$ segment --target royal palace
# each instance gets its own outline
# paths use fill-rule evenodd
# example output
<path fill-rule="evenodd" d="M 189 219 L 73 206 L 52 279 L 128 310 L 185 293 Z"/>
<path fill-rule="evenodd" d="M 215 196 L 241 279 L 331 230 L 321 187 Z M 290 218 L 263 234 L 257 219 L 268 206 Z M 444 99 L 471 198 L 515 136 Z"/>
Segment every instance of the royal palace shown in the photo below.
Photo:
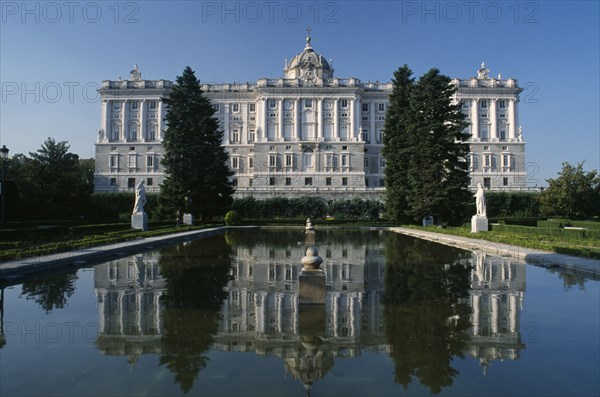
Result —
<path fill-rule="evenodd" d="M 253 196 L 261 199 L 277 195 L 291 196 L 304 195 L 328 198 L 380 198 L 385 188 L 384 177 L 385 159 L 382 155 L 385 116 L 393 83 L 363 82 L 356 78 L 335 78 L 332 61 L 314 51 L 309 33 L 304 49 L 284 64 L 283 78 L 264 78 L 251 83 L 202 84 L 202 90 L 211 101 L 224 134 L 223 144 L 229 155 L 229 166 L 234 172 L 235 197 Z M 101 123 L 96 144 L 95 190 L 100 192 L 133 190 L 139 181 L 144 180 L 148 191 L 159 191 L 164 174 L 160 161 L 163 153 L 162 140 L 166 127 L 164 119 L 167 109 L 161 99 L 169 95 L 173 82 L 169 80 L 144 80 L 136 64 L 127 80 L 104 80 L 99 91 L 101 99 Z M 467 79 L 453 78 L 452 83 L 458 88 L 454 99 L 468 116 L 470 123 L 467 133 L 471 133 L 469 162 L 472 189 L 479 183 L 491 190 L 526 190 L 525 157 L 525 144 L 518 121 L 519 86 L 516 79 L 491 76 L 483 63 L 475 76 Z"/>

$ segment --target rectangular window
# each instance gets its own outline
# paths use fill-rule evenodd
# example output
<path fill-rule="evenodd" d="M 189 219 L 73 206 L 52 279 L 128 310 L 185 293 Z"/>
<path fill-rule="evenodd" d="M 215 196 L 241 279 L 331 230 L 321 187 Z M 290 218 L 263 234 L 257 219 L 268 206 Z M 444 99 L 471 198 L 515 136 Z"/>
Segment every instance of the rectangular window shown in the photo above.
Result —
<path fill-rule="evenodd" d="M 344 109 L 348 108 L 348 100 L 346 99 L 341 99 L 340 104 L 341 108 L 345 108 Z"/>
<path fill-rule="evenodd" d="M 508 186 L 509 184 L 509 178 L 505 177 L 503 179 L 503 186 Z"/>
<path fill-rule="evenodd" d="M 130 104 L 130 109 L 133 111 L 137 111 L 139 108 L 139 102 L 137 101 L 132 101 Z"/>
<path fill-rule="evenodd" d="M 115 178 L 110 178 L 110 185 L 112 186 L 116 186 L 117 182 L 117 179 Z"/>
<path fill-rule="evenodd" d="M 291 186 L 292 182 L 291 184 L 291 179 L 290 177 L 286 177 L 285 181 L 285 185 L 287 186 Z"/>
<path fill-rule="evenodd" d="M 216 113 L 218 113 L 220 110 L 220 104 L 216 103 L 211 105 L 213 106 L 213 107 Z"/>
<path fill-rule="evenodd" d="M 480 100 L 480 105 L 481 109 L 486 109 L 488 108 L 488 104 L 487 100 Z"/>
<path fill-rule="evenodd" d="M 150 155 L 146 157 L 146 167 L 149 168 L 153 168 L 154 166 L 154 156 L 152 155 Z"/>
<path fill-rule="evenodd" d="M 313 182 L 313 181 L 312 177 L 306 177 L 305 180 L 305 186 L 312 186 Z"/>
<path fill-rule="evenodd" d="M 489 189 L 491 186 L 491 178 L 487 177 L 483 179 L 484 183 L 484 188 Z"/>
<path fill-rule="evenodd" d="M 343 167 L 347 167 L 348 165 L 348 155 L 344 154 L 342 155 L 341 156 L 341 166 Z"/>
<path fill-rule="evenodd" d="M 343 186 L 347 186 L 348 184 L 348 179 L 347 177 L 343 177 L 342 180 L 342 184 Z"/>
<path fill-rule="evenodd" d="M 232 185 L 235 187 L 239 186 L 238 185 L 238 180 L 239 179 L 235 178 L 232 180 Z"/>
<path fill-rule="evenodd" d="M 386 164 L 385 158 L 382 156 L 380 156 L 379 159 L 379 166 L 381 169 L 385 168 Z"/>
<path fill-rule="evenodd" d="M 384 187 L 385 186 L 385 182 L 384 179 L 380 179 L 379 181 L 379 185 L 380 187 Z"/>
<path fill-rule="evenodd" d="M 506 130 L 504 129 L 500 129 L 500 131 L 499 136 L 500 140 L 506 140 Z"/>
<path fill-rule="evenodd" d="M 248 106 L 248 111 L 252 113 L 256 112 L 256 104 L 252 103 L 251 102 Z"/>
<path fill-rule="evenodd" d="M 383 103 L 379 103 L 378 106 L 378 111 L 380 112 L 384 112 L 385 110 L 385 104 Z"/>
<path fill-rule="evenodd" d="M 253 157 L 248 157 L 248 166 L 249 168 L 253 168 Z"/>
<path fill-rule="evenodd" d="M 239 158 L 237 157 L 232 157 L 231 160 L 232 168 L 234 169 L 238 169 L 239 167 Z"/>
<path fill-rule="evenodd" d="M 148 106 L 149 110 L 154 111 L 157 109 L 157 101 L 152 100 L 148 102 Z"/>
<path fill-rule="evenodd" d="M 147 180 L 146 185 L 149 186 L 153 186 L 153 178 L 147 178 Z"/>
<path fill-rule="evenodd" d="M 128 188 L 130 189 L 134 189 L 135 187 L 135 178 L 128 178 Z"/>
<path fill-rule="evenodd" d="M 463 101 L 462 104 L 462 109 L 467 110 L 470 108 L 470 102 L 468 101 Z"/>
<path fill-rule="evenodd" d="M 118 111 L 116 112 L 120 111 L 121 107 L 121 102 L 119 101 L 113 101 L 113 111 Z"/>
<path fill-rule="evenodd" d="M 111 168 L 118 168 L 118 155 L 110 155 L 109 160 L 110 169 Z"/>
<path fill-rule="evenodd" d="M 369 104 L 367 103 L 363 103 L 362 106 L 362 111 L 365 112 L 369 112 Z"/>
<path fill-rule="evenodd" d="M 269 184 L 270 186 L 274 186 L 275 184 L 275 177 L 270 177 L 269 180 Z"/>
<path fill-rule="evenodd" d="M 236 103 L 232 104 L 232 111 L 235 113 L 239 112 L 239 103 Z"/>
<path fill-rule="evenodd" d="M 238 143 L 240 140 L 240 136 L 239 131 L 240 130 L 237 129 L 233 130 L 232 138 L 232 142 L 234 143 Z"/>
<path fill-rule="evenodd" d="M 293 165 L 293 155 L 291 154 L 286 154 L 285 159 L 285 166 L 288 167 L 292 167 Z"/>
<path fill-rule="evenodd" d="M 499 108 L 501 109 L 505 109 L 506 107 L 506 100 L 499 100 L 498 103 Z"/>
<path fill-rule="evenodd" d="M 276 167 L 277 163 L 277 159 L 276 155 L 269 155 L 269 167 Z"/>
<path fill-rule="evenodd" d="M 368 157 L 364 157 L 364 165 L 365 169 L 368 169 L 369 167 L 369 159 Z"/>
<path fill-rule="evenodd" d="M 128 156 L 128 164 L 129 168 L 136 168 L 137 166 L 137 156 L 134 154 Z"/>
<path fill-rule="evenodd" d="M 269 99 L 268 103 L 269 109 L 276 109 L 277 107 L 277 101 L 274 99 Z"/>
<path fill-rule="evenodd" d="M 326 185 L 329 186 L 332 184 L 332 178 L 330 177 L 326 177 Z"/>
<path fill-rule="evenodd" d="M 362 140 L 366 143 L 370 143 L 370 139 L 368 130 L 363 130 L 362 135 Z"/>
<path fill-rule="evenodd" d="M 249 143 L 253 143 L 255 140 L 256 135 L 255 130 L 250 130 L 249 132 L 248 141 Z"/>
<path fill-rule="evenodd" d="M 311 99 L 305 99 L 304 104 L 305 104 L 305 108 L 312 108 L 313 106 L 313 100 Z"/>

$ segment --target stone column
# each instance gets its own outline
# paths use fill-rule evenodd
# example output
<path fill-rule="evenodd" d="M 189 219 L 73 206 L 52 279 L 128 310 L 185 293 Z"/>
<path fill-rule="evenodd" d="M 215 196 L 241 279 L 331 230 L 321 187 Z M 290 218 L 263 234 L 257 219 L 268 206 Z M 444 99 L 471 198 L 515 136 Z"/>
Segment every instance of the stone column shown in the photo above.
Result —
<path fill-rule="evenodd" d="M 262 107 L 261 111 L 262 115 L 261 125 L 262 141 L 267 141 L 268 139 L 267 132 L 267 128 L 268 120 L 267 116 L 268 108 L 267 110 L 268 104 L 268 98 L 263 98 L 261 102 L 262 102 Z"/>
<path fill-rule="evenodd" d="M 128 132 L 129 126 L 129 122 L 128 118 L 129 114 L 129 102 L 125 100 L 122 102 L 121 115 L 121 125 L 122 123 L 121 140 L 123 142 L 127 142 L 128 135 L 129 131 Z"/>
<path fill-rule="evenodd" d="M 490 297 L 490 307 L 491 305 L 490 312 L 491 310 L 490 317 L 490 323 L 492 334 L 493 335 L 497 335 L 498 331 L 499 314 L 498 312 L 499 308 L 498 301 L 500 298 L 498 294 L 490 294 L 489 299 Z"/>
<path fill-rule="evenodd" d="M 107 141 L 110 137 L 110 133 L 109 129 L 110 125 L 109 122 L 110 114 L 108 110 L 112 103 L 106 100 L 102 100 L 101 115 L 101 127 L 104 131 L 104 140 L 102 141 Z"/>
<path fill-rule="evenodd" d="M 339 116 L 338 112 L 339 106 L 339 98 L 334 98 L 333 115 L 333 140 L 338 142 L 340 137 L 339 132 Z"/>
<path fill-rule="evenodd" d="M 478 108 L 478 99 L 472 99 L 471 108 L 471 112 L 472 138 L 479 138 L 479 129 Z"/>
<path fill-rule="evenodd" d="M 281 141 L 283 137 L 283 127 L 284 107 L 283 100 L 281 97 L 278 101 L 278 129 L 276 133 L 276 139 L 277 141 Z"/>
<path fill-rule="evenodd" d="M 300 98 L 296 98 L 295 101 L 295 121 L 294 126 L 295 136 L 295 140 L 300 140 L 301 134 L 301 102 Z"/>
<path fill-rule="evenodd" d="M 244 102 L 241 106 L 242 120 L 242 127 L 240 133 L 241 134 L 240 139 L 240 143 L 243 144 L 247 144 L 248 142 L 248 120 L 249 122 L 248 113 L 248 104 Z"/>
<path fill-rule="evenodd" d="M 318 122 L 317 129 L 317 140 L 320 141 L 324 140 L 323 127 L 323 98 L 318 98 L 317 103 L 317 124 Z"/>
<path fill-rule="evenodd" d="M 515 139 L 516 135 L 516 124 L 515 109 L 515 105 L 514 98 L 513 100 L 512 98 L 508 100 L 508 118 L 509 122 L 508 135 L 509 140 Z"/>
<path fill-rule="evenodd" d="M 355 108 L 355 99 L 353 98 L 349 100 L 349 122 L 350 120 L 347 139 L 348 141 L 352 141 L 352 139 L 355 135 L 355 130 L 354 132 L 355 126 L 356 126 L 354 118 L 355 112 L 354 106 Z"/>
<path fill-rule="evenodd" d="M 157 113 L 158 117 L 157 126 L 157 139 L 158 141 L 162 141 L 163 137 L 164 127 L 164 117 L 163 113 L 164 111 L 164 105 L 163 101 L 159 99 L 158 102 L 158 106 Z"/>
<path fill-rule="evenodd" d="M 140 103 L 140 116 L 139 120 L 140 124 L 140 129 L 139 131 L 140 137 L 139 141 L 144 142 L 148 141 L 147 136 L 147 128 L 146 113 L 147 101 L 145 100 L 141 100 Z"/>
<path fill-rule="evenodd" d="M 497 133 L 497 98 L 494 98 L 490 100 L 490 112 L 489 116 L 490 122 L 490 137 L 493 141 L 494 140 L 498 138 Z"/>

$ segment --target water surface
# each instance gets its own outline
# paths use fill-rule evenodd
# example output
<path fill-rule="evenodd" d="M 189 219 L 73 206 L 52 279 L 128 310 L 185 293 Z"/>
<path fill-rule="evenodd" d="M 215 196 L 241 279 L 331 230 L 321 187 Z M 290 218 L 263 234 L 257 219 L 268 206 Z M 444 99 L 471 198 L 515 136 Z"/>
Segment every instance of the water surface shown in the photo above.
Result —
<path fill-rule="evenodd" d="M 298 304 L 298 278 L 306 240 L 302 230 L 281 230 L 272 231 L 234 232 L 151 251 L 67 273 L 29 280 L 18 285 L 3 286 L 1 347 L 0 352 L 0 396 L 193 395 L 260 396 L 344 396 L 450 395 L 459 396 L 594 396 L 600 395 L 600 281 L 449 247 L 401 235 L 379 232 L 317 230 L 316 239 L 327 280 L 326 304 L 308 307 Z"/>

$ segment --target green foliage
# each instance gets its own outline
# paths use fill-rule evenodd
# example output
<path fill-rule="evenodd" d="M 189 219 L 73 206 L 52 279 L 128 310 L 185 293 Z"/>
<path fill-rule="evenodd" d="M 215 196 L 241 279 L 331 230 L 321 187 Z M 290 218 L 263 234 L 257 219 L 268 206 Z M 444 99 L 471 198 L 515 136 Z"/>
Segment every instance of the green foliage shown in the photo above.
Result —
<path fill-rule="evenodd" d="M 536 217 L 540 215 L 539 206 L 540 193 L 536 192 L 498 192 L 491 191 L 486 192 L 487 216 L 491 218 L 498 217 Z"/>
<path fill-rule="evenodd" d="M 69 152 L 70 147 L 66 141 L 57 142 L 52 138 L 48 138 L 35 153 L 29 153 L 29 157 L 22 155 L 10 162 L 7 177 L 11 183 L 7 183 L 9 192 L 9 200 L 7 204 L 9 220 L 38 219 L 59 219 L 77 218 L 85 215 L 89 210 L 89 199 L 93 189 L 93 181 L 94 159 L 82 160 L 75 154 Z"/>
<path fill-rule="evenodd" d="M 494 231 L 515 232 L 534 235 L 555 236 L 576 239 L 596 239 L 600 240 L 600 230 L 583 230 L 575 229 L 553 228 L 533 227 L 527 226 L 513 225 L 491 224 L 490 229 Z"/>
<path fill-rule="evenodd" d="M 95 193 L 90 196 L 90 206 L 93 210 L 88 214 L 88 218 L 93 219 L 100 219 L 110 221 L 115 221 L 130 222 L 135 199 L 135 194 L 132 192 L 113 192 L 109 193 Z M 148 215 L 149 219 L 154 220 L 161 219 L 159 198 L 159 194 L 147 193 L 147 203 L 144 208 L 145 211 Z"/>
<path fill-rule="evenodd" d="M 259 219 L 263 219 L 284 218 L 288 219 L 295 218 L 324 218 L 328 215 L 336 219 L 367 219 L 374 220 L 379 219 L 379 214 L 383 209 L 383 205 L 379 202 L 375 200 L 363 200 L 355 198 L 353 199 L 327 202 L 326 200 L 316 197 L 305 197 L 293 198 L 275 197 L 263 200 L 258 200 L 252 197 L 241 198 L 234 200 L 232 208 L 244 218 Z"/>
<path fill-rule="evenodd" d="M 182 223 L 183 213 L 191 213 L 196 217 L 204 221 L 211 217 L 223 215 L 232 203 L 233 188 L 229 178 L 234 174 L 228 167 L 228 156 L 222 145 L 223 134 L 215 117 L 215 111 L 209 100 L 204 96 L 198 80 L 190 67 L 186 67 L 182 75 L 177 77 L 176 82 L 168 97 L 163 99 L 168 108 L 166 119 L 168 125 L 163 142 L 164 153 L 161 163 L 164 168 L 166 177 L 161 186 L 161 200 L 163 207 L 177 217 L 178 223 Z"/>
<path fill-rule="evenodd" d="M 395 73 L 394 85 L 390 107 L 386 116 L 386 134 L 390 135 L 385 138 L 383 152 L 386 159 L 386 190 L 392 188 L 386 195 L 386 211 L 393 220 L 402 220 L 408 218 L 414 221 L 420 221 L 424 216 L 433 215 L 437 222 L 459 222 L 464 218 L 471 195 L 467 188 L 469 181 L 466 158 L 469 152 L 469 148 L 466 142 L 469 136 L 463 132 L 467 126 L 466 117 L 461 111 L 459 105 L 452 103 L 456 88 L 450 84 L 450 78 L 441 74 L 438 69 L 433 68 L 425 74 L 415 83 L 411 80 L 411 70 L 406 65 Z"/>
<path fill-rule="evenodd" d="M 232 210 L 227 212 L 224 219 L 226 225 L 231 226 L 236 226 L 240 224 L 242 219 L 240 215 L 235 211 Z"/>
<path fill-rule="evenodd" d="M 585 172 L 583 169 L 583 163 L 574 166 L 564 161 L 562 170 L 557 179 L 548 179 L 549 187 L 542 192 L 540 199 L 540 210 L 544 216 L 556 216 L 577 219 L 583 219 L 590 218 L 594 216 L 600 216 L 600 177 L 596 170 Z"/>
<path fill-rule="evenodd" d="M 405 64 L 394 73 L 392 94 L 390 94 L 383 139 L 384 145 L 382 153 L 386 160 L 386 167 L 384 168 L 386 185 L 385 200 L 386 214 L 392 221 L 401 221 L 406 220 L 407 203 L 406 198 L 409 192 L 409 186 L 407 176 L 410 165 L 410 153 L 411 149 L 408 128 L 410 117 L 410 97 L 414 82 L 411 69 Z"/>

